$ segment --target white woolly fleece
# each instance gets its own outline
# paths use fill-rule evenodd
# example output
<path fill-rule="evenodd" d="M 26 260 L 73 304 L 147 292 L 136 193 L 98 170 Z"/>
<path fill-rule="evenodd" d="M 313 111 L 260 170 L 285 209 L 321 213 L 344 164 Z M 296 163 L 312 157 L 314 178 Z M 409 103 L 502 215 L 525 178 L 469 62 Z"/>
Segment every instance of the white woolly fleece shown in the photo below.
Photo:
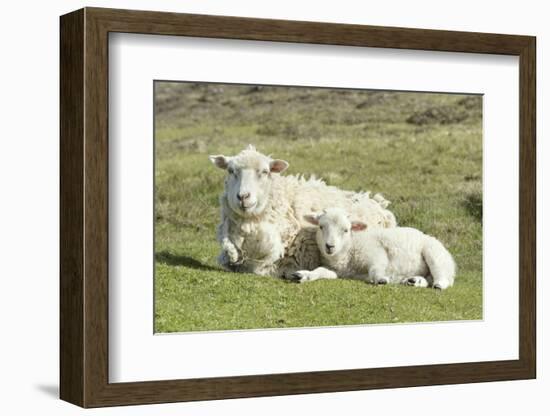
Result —
<path fill-rule="evenodd" d="M 236 213 L 229 207 L 226 188 L 220 198 L 221 208 L 221 221 L 218 227 L 218 236 L 222 249 L 219 259 L 220 264 L 231 270 L 266 275 L 278 276 L 304 268 L 318 267 L 320 259 L 311 227 L 304 219 L 305 215 L 321 211 L 328 207 L 339 207 L 347 210 L 372 228 L 396 227 L 395 216 L 385 208 L 390 202 L 378 195 L 371 199 L 369 193 L 357 193 L 338 189 L 313 176 L 307 179 L 302 176 L 283 176 L 277 173 L 273 173 L 268 176 L 270 189 L 267 195 L 267 201 L 259 201 L 266 206 L 260 214 L 244 217 Z M 241 167 L 250 165 L 252 168 L 270 158 L 249 147 L 230 160 Z"/>

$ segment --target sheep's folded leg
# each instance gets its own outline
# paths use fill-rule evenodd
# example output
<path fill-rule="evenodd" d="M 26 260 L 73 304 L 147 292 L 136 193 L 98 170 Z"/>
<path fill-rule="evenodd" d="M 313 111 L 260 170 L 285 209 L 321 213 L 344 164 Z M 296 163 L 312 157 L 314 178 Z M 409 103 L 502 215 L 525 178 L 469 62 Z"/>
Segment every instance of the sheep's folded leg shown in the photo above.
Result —
<path fill-rule="evenodd" d="M 300 283 L 308 281 L 312 281 L 322 279 L 337 279 L 338 277 L 335 272 L 330 270 L 323 267 L 319 267 L 311 271 L 303 270 L 294 272 L 293 274 L 285 276 L 285 279 Z"/>
<path fill-rule="evenodd" d="M 222 249 L 218 259 L 219 264 L 230 269 L 235 266 L 241 265 L 243 262 L 243 256 L 240 250 L 232 243 L 228 239 L 224 239 L 222 243 Z"/>
<path fill-rule="evenodd" d="M 218 258 L 219 264 L 230 269 L 235 266 L 242 264 L 243 260 L 242 252 L 239 248 L 237 244 L 232 241 L 229 236 L 229 221 L 225 218 L 218 227 L 218 240 L 221 244 L 221 252 Z"/>
<path fill-rule="evenodd" d="M 257 254 L 264 254 L 262 261 L 266 264 L 272 265 L 280 260 L 284 257 L 285 248 L 281 238 L 280 231 L 273 224 L 265 223 L 259 226 L 258 238 L 255 250 Z"/>
<path fill-rule="evenodd" d="M 386 257 L 380 257 L 377 262 L 373 264 L 370 268 L 368 272 L 368 280 L 372 283 L 376 285 L 384 285 L 389 283 L 391 279 L 387 276 L 386 271 L 388 261 Z"/>
<path fill-rule="evenodd" d="M 225 239 L 222 243 L 222 251 L 227 257 L 229 263 L 231 264 L 235 264 L 239 262 L 239 257 L 240 257 L 238 248 L 229 241 L 229 239 Z"/>

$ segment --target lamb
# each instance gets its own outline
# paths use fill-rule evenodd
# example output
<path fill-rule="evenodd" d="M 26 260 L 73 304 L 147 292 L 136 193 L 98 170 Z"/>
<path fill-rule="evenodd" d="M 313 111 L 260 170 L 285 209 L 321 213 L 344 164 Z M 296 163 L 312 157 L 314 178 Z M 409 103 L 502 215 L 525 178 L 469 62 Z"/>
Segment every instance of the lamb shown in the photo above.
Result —
<path fill-rule="evenodd" d="M 217 261 L 228 270 L 280 277 L 300 269 L 318 267 L 320 258 L 315 242 L 315 234 L 307 230 L 309 224 L 304 220 L 304 216 L 321 210 L 329 206 L 335 206 L 347 209 L 372 228 L 396 226 L 395 216 L 386 208 L 390 202 L 379 195 L 371 198 L 369 193 L 359 193 L 341 190 L 314 177 L 307 179 L 302 176 L 281 176 L 289 165 L 286 161 L 269 157 L 257 151 L 252 145 L 235 156 L 213 155 L 209 158 L 215 166 L 226 171 L 223 193 L 220 197 L 221 213 L 221 221 L 217 229 L 217 238 L 221 245 L 221 252 Z"/>
<path fill-rule="evenodd" d="M 388 229 L 381 228 L 364 231 L 370 227 L 362 221 L 350 221 L 350 215 L 342 208 L 330 208 L 317 215 L 307 215 L 304 219 L 317 226 L 316 239 L 321 255 L 321 262 L 323 266 L 311 271 L 303 270 L 295 272 L 290 279 L 300 282 L 311 281 L 319 279 L 334 279 L 340 277 L 356 278 L 375 284 L 403 284 L 420 287 L 431 286 L 436 289 L 445 289 L 453 285 L 456 267 L 453 258 L 440 241 L 413 228 L 399 227 Z"/>

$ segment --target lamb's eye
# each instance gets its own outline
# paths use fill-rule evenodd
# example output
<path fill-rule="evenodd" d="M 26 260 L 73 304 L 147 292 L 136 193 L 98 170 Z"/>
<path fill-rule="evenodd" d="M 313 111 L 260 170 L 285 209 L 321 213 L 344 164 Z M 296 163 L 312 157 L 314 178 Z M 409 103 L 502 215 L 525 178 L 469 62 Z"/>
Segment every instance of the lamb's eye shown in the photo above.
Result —
<path fill-rule="evenodd" d="M 349 229 L 344 229 L 344 233 L 348 233 L 349 231 Z"/>
<path fill-rule="evenodd" d="M 320 230 L 323 230 L 323 226 L 319 226 Z"/>
<path fill-rule="evenodd" d="M 268 170 L 264 170 L 260 173 L 265 176 L 266 174 L 267 176 L 269 172 L 268 171 Z"/>

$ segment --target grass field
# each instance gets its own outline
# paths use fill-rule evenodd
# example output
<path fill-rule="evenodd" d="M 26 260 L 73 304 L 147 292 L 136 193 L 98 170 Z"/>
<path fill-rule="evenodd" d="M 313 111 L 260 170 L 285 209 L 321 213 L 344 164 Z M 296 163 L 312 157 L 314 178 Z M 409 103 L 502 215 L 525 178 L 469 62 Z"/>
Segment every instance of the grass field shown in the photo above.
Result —
<path fill-rule="evenodd" d="M 155 332 L 163 332 L 343 325 L 355 324 L 482 319 L 482 97 L 461 95 L 218 85 L 157 82 L 155 88 L 156 198 Z M 351 280 L 324 280 L 303 284 L 294 284 L 273 278 L 225 272 L 216 263 L 219 247 L 215 239 L 215 228 L 219 218 L 218 197 L 223 187 L 223 172 L 209 163 L 208 154 L 236 154 L 250 142 L 263 152 L 291 162 L 287 174 L 312 173 L 341 188 L 379 192 L 392 201 L 391 208 L 401 225 L 416 227 L 439 238 L 454 255 L 458 268 L 455 286 L 445 291 L 397 286 L 374 286 Z"/>

